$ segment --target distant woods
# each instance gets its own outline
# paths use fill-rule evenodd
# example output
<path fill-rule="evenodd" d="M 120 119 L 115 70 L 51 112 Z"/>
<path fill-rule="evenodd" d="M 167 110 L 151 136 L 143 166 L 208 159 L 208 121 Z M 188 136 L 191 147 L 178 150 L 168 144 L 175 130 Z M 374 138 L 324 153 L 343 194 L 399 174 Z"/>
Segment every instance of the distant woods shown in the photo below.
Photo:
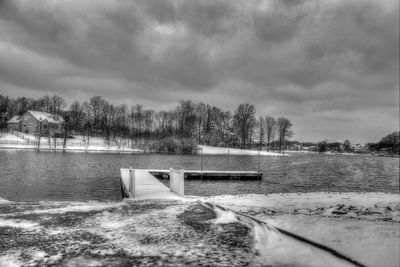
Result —
<path fill-rule="evenodd" d="M 384 137 L 377 143 L 373 143 L 369 144 L 369 149 L 372 151 L 379 153 L 383 153 L 391 155 L 399 155 L 400 157 L 400 132 L 394 132 Z"/>
<path fill-rule="evenodd" d="M 117 138 L 129 138 L 135 141 L 138 145 L 142 144 L 150 146 L 157 150 L 171 152 L 189 152 L 198 144 L 233 147 L 283 150 L 285 145 L 285 140 L 293 136 L 291 120 L 284 117 L 274 118 L 270 116 L 261 116 L 257 119 L 255 106 L 251 104 L 240 104 L 233 112 L 203 103 L 195 103 L 189 100 L 181 100 L 175 108 L 165 111 L 156 111 L 139 104 L 130 106 L 124 105 L 114 105 L 100 96 L 95 96 L 84 102 L 75 101 L 68 107 L 66 103 L 62 97 L 55 95 L 51 97 L 47 95 L 37 99 L 22 97 L 14 99 L 0 95 L 0 117 L 3 127 L 8 119 L 15 115 L 20 115 L 29 110 L 43 111 L 63 116 L 67 123 L 70 134 L 78 134 L 92 136 L 101 136 L 108 140 L 113 140 Z M 177 151 L 171 151 L 182 145 Z"/>

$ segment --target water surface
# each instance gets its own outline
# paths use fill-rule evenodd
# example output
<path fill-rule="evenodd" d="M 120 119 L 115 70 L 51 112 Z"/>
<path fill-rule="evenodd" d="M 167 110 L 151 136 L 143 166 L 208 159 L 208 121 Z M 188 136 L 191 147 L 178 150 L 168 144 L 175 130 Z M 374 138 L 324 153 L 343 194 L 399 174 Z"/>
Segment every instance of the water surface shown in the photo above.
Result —
<path fill-rule="evenodd" d="M 0 197 L 10 200 L 17 201 L 66 200 L 84 200 L 117 201 L 121 200 L 119 174 L 121 167 L 167 169 L 171 167 L 189 169 L 200 169 L 202 165 L 205 170 L 258 170 L 258 158 L 254 156 L 222 156 L 203 156 L 202 163 L 199 155 L 124 154 L 73 153 L 51 152 L 42 152 L 11 150 L 0 150 Z M 387 192 L 398 193 L 399 183 L 399 158 L 377 157 L 362 155 L 330 155 L 308 154 L 294 154 L 289 157 L 283 157 L 265 156 L 260 158 L 260 169 L 263 173 L 263 181 L 209 181 L 187 180 L 185 184 L 185 194 L 189 195 L 208 196 L 224 194 L 232 194 L 298 192 L 334 191 L 339 192 Z"/>

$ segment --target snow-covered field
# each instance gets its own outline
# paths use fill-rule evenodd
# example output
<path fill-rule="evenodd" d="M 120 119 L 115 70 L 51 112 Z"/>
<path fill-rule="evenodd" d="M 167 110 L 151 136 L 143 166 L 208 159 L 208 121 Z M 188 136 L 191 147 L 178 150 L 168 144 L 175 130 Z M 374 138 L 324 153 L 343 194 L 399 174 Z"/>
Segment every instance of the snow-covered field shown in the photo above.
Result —
<path fill-rule="evenodd" d="M 23 141 L 25 140 L 15 135 L 7 133 L 0 133 L 0 140 L 4 140 L 17 141 Z"/>
<path fill-rule="evenodd" d="M 110 145 L 105 142 L 104 139 L 96 137 L 91 137 L 89 140 L 89 144 L 87 146 L 86 137 L 82 136 L 78 136 L 73 139 L 67 139 L 66 147 L 66 151 L 73 152 L 111 152 L 134 153 L 140 153 L 144 151 L 131 147 L 129 142 L 125 140 L 118 142 L 111 142 Z M 18 132 L 14 132 L 14 134 L 8 133 L 0 133 L 0 148 L 15 149 L 37 149 L 37 137 L 33 135 Z M 40 149 L 44 151 L 48 150 L 52 151 L 57 150 L 62 151 L 64 139 L 62 138 L 53 138 L 41 137 L 40 142 Z"/>
<path fill-rule="evenodd" d="M 273 152 L 262 151 L 258 152 L 258 150 L 239 149 L 235 148 L 218 147 L 202 145 L 197 146 L 202 152 L 203 154 L 212 155 L 228 155 L 229 152 L 229 155 L 253 155 L 255 156 L 259 154 L 262 156 L 287 156 L 287 154 L 284 154 Z M 200 150 L 199 153 L 201 153 Z"/>

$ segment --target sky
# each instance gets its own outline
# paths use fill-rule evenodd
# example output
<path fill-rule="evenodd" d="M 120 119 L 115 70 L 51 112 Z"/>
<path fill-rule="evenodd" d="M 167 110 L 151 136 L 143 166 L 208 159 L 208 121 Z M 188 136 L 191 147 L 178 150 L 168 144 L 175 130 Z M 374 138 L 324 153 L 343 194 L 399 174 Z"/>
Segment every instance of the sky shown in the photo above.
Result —
<path fill-rule="evenodd" d="M 174 108 L 180 99 L 200 101 L 233 111 L 240 103 L 253 103 L 259 116 L 286 116 L 293 122 L 294 140 L 304 141 L 339 140 L 348 139 L 353 142 L 376 142 L 389 133 L 399 130 L 399 0 L 265 0 L 150 0 L 65 0 L 61 1 L 13 0 L 0 0 L 0 94 L 15 97 L 23 96 L 32 97 L 57 94 L 63 97 L 70 103 L 75 100 L 84 101 L 95 95 L 101 95 L 112 103 L 132 105 L 139 103 L 145 107 L 157 110 Z"/>

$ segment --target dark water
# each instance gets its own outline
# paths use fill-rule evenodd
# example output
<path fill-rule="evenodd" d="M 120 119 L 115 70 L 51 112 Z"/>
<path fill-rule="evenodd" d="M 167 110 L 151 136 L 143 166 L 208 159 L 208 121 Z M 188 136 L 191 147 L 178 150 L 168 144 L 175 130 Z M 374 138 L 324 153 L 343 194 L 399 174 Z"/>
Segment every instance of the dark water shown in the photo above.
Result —
<path fill-rule="evenodd" d="M 117 201 L 121 199 L 120 191 L 119 170 L 123 167 L 165 169 L 171 167 L 189 169 L 200 169 L 200 156 L 141 154 L 107 154 L 85 153 L 36 152 L 28 151 L 0 150 L 0 198 L 16 201 L 65 200 L 98 200 Z M 263 173 L 263 181 L 205 181 L 187 180 L 185 187 L 185 194 L 205 196 L 227 194 L 269 193 L 292 192 L 336 191 L 347 192 L 399 192 L 399 158 L 376 157 L 361 155 L 329 155 L 307 154 L 294 154 L 289 157 L 261 157 L 260 168 Z M 203 156 L 203 169 L 212 170 L 258 170 L 258 158 L 253 156 L 231 156 L 228 163 L 227 156 Z"/>

